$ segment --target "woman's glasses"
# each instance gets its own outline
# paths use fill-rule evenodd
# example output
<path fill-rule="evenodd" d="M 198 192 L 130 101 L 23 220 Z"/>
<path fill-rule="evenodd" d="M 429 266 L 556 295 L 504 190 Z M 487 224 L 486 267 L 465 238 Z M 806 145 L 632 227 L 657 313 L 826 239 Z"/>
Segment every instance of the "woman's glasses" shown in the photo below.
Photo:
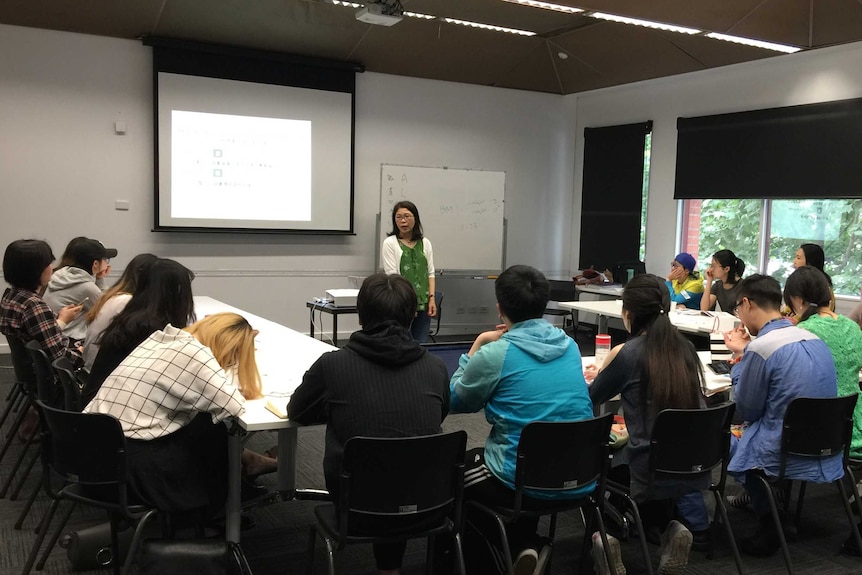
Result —
<path fill-rule="evenodd" d="M 396 221 L 406 221 L 411 220 L 415 217 L 411 214 L 408 214 L 404 215 L 396 215 L 395 218 Z"/>

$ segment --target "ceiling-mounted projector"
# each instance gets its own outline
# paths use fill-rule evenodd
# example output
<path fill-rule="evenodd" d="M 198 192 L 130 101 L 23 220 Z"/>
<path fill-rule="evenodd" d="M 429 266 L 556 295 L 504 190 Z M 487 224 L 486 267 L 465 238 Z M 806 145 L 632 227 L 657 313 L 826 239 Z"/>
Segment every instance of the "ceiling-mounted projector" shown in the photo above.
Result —
<path fill-rule="evenodd" d="M 384 12 L 385 5 L 378 3 L 371 3 L 362 8 L 357 11 L 355 16 L 356 20 L 364 22 L 372 25 L 391 26 L 401 21 L 401 16 L 386 14 Z"/>

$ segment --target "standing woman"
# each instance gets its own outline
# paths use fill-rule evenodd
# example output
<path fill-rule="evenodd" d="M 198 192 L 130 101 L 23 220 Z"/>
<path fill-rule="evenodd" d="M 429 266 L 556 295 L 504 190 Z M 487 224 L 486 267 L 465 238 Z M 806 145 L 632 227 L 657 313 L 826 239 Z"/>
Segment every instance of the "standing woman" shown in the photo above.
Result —
<path fill-rule="evenodd" d="M 706 269 L 705 274 L 707 280 L 701 302 L 701 311 L 714 310 L 717 301 L 722 311 L 732 313 L 735 308 L 737 287 L 745 268 L 745 262 L 739 258 L 730 250 L 724 249 L 715 253 L 712 258 L 711 266 Z"/>
<path fill-rule="evenodd" d="M 425 343 L 429 337 L 431 318 L 438 314 L 434 298 L 435 286 L 435 272 L 431 242 L 423 234 L 420 216 L 417 208 L 412 202 L 402 201 L 395 204 L 392 211 L 392 230 L 382 244 L 381 256 L 384 272 L 388 274 L 397 274 L 405 277 L 415 289 L 418 301 L 417 314 L 411 326 L 411 334 L 418 343 Z"/>

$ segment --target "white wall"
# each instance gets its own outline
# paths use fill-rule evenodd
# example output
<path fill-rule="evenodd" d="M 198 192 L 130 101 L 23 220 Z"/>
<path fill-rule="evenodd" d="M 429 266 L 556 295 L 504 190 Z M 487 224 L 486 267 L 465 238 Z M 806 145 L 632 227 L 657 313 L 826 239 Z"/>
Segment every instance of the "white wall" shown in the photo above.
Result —
<path fill-rule="evenodd" d="M 669 263 L 678 250 L 676 227 L 677 202 L 673 198 L 676 150 L 676 121 L 678 117 L 690 117 L 862 97 L 862 42 L 837 47 L 776 57 L 764 60 L 569 96 L 572 113 L 576 118 L 575 202 L 572 233 L 575 242 L 580 235 L 580 195 L 583 171 L 583 128 L 653 120 L 646 251 L 646 264 L 648 271 L 662 275 L 669 269 Z M 570 266 L 576 270 L 578 253 L 574 249 Z M 738 241 L 754 241 L 748 237 Z"/>
<path fill-rule="evenodd" d="M 151 50 L 138 42 L 0 25 L 0 185 L 4 207 L 0 215 L 0 247 L 22 236 L 47 239 L 58 257 L 69 239 L 80 234 L 96 238 L 121 252 L 113 264 L 118 272 L 133 255 L 146 251 L 177 259 L 198 273 L 193 289 L 305 332 L 309 326 L 304 301 L 330 287 L 347 287 L 347 275 L 367 275 L 373 269 L 377 247 L 375 228 L 379 199 L 381 163 L 467 168 L 506 171 L 507 263 L 528 263 L 552 275 L 567 274 L 571 257 L 569 223 L 575 148 L 568 105 L 560 96 L 366 73 L 357 76 L 356 135 L 355 237 L 264 236 L 239 234 L 152 233 L 153 153 Z M 447 284 L 447 322 L 459 334 L 492 324 L 497 316 L 455 315 L 455 307 L 494 306 L 490 282 L 461 282 Z M 125 135 L 115 135 L 112 125 L 119 118 L 129 127 Z M 339 331 L 350 333 L 357 325 L 343 315 Z M 130 201 L 130 211 L 115 211 L 117 199 Z M 433 242 L 435 230 L 425 230 Z"/>

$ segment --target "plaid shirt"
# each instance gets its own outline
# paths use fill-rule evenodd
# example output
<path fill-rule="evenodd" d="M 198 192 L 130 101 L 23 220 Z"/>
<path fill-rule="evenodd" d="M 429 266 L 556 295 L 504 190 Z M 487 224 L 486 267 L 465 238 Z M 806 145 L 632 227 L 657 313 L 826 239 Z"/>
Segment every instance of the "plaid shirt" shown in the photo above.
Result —
<path fill-rule="evenodd" d="M 38 341 L 42 348 L 52 360 L 67 356 L 77 368 L 82 365 L 81 353 L 76 349 L 68 347 L 68 339 L 64 337 L 53 312 L 43 300 L 33 291 L 12 287 L 6 289 L 0 303 L 0 333 L 14 336 L 26 343 L 33 340 Z"/>
<path fill-rule="evenodd" d="M 163 331 L 157 331 L 131 352 L 103 383 L 96 397 L 85 407 L 84 412 L 108 413 L 120 421 L 126 437 L 131 439 L 152 440 L 174 433 L 186 425 L 199 413 L 209 413 L 214 423 L 241 415 L 245 409 L 245 400 L 226 372 L 221 368 L 210 350 L 191 335 L 168 324 Z"/>

